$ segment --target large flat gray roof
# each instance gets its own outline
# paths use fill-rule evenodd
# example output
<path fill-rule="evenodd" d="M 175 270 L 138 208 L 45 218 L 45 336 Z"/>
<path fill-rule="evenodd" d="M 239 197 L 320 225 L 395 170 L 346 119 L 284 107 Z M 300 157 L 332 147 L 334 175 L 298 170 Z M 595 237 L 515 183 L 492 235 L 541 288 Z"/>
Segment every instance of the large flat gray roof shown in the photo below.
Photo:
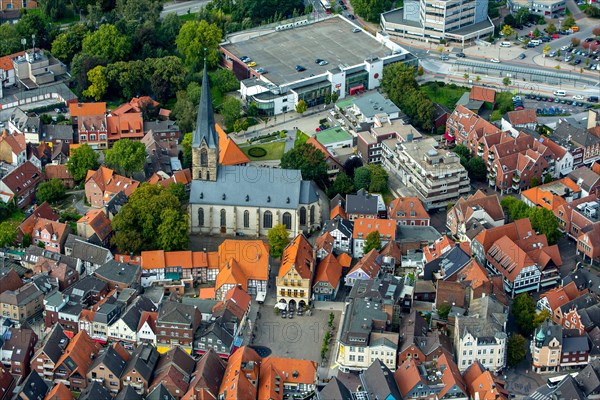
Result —
<path fill-rule="evenodd" d="M 342 64 L 350 66 L 359 64 L 372 57 L 383 57 L 391 54 L 391 50 L 365 31 L 355 33 L 351 31 L 357 26 L 339 16 L 335 16 L 315 23 L 280 31 L 275 31 L 243 41 L 221 45 L 223 48 L 237 57 L 247 56 L 257 63 L 256 68 L 261 67 L 266 69 L 269 73 L 265 77 L 274 84 L 279 85 L 310 77 L 311 74 L 319 75 Z M 328 61 L 329 65 L 321 66 L 316 64 L 315 59 L 322 59 Z M 296 65 L 302 65 L 307 71 L 299 72 L 295 71 Z"/>

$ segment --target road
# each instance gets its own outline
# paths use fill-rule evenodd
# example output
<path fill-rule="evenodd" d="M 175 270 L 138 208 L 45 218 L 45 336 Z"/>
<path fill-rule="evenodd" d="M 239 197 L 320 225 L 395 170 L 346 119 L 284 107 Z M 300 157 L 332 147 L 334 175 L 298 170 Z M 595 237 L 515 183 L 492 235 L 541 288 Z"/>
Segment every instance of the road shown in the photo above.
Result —
<path fill-rule="evenodd" d="M 172 13 L 176 13 L 178 15 L 184 15 L 190 13 L 195 13 L 199 12 L 202 7 L 206 6 L 209 2 L 209 0 L 188 0 L 190 1 L 177 2 L 173 2 L 165 3 L 161 12 L 160 17 L 163 18 L 168 14 Z"/>

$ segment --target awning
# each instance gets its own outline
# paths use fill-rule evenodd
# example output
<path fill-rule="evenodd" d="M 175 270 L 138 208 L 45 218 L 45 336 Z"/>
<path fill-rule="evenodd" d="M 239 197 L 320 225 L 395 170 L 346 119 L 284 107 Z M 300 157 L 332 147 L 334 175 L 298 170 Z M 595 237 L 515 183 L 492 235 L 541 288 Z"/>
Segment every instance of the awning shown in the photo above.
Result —
<path fill-rule="evenodd" d="M 285 303 L 277 303 L 276 305 L 275 303 L 275 308 L 282 310 L 287 310 L 287 304 Z"/>
<path fill-rule="evenodd" d="M 455 139 L 455 137 L 450 135 L 449 132 L 445 132 L 444 137 L 447 141 L 453 142 Z"/>

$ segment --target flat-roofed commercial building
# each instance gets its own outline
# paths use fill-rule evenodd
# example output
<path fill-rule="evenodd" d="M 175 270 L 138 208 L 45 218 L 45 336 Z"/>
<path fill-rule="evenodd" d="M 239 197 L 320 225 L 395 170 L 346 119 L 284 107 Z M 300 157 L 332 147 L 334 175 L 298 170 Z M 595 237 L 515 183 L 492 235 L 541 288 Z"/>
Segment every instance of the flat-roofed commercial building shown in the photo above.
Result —
<path fill-rule="evenodd" d="M 534 14 L 551 18 L 556 18 L 565 15 L 566 11 L 566 0 L 509 0 L 508 4 L 510 12 L 516 12 L 522 8 L 527 8 L 531 14 Z"/>
<path fill-rule="evenodd" d="M 381 28 L 389 35 L 421 40 L 428 42 L 438 42 L 442 39 L 449 41 L 464 43 L 487 36 L 494 32 L 494 26 L 488 16 L 488 2 L 473 0 L 410 0 L 405 2 L 403 7 L 381 14 Z"/>
<path fill-rule="evenodd" d="M 251 35 L 242 33 L 221 44 L 220 50 L 223 54 L 222 65 L 232 70 L 241 82 L 240 93 L 247 103 L 255 102 L 262 114 L 275 115 L 294 110 L 299 100 L 304 100 L 309 108 L 324 103 L 327 96 L 334 92 L 341 98 L 379 87 L 384 66 L 399 62 L 417 67 L 419 59 L 381 34 L 373 36 L 339 14 L 317 22 L 302 20 L 262 32 L 256 32 Z M 246 56 L 253 61 L 243 62 Z"/>

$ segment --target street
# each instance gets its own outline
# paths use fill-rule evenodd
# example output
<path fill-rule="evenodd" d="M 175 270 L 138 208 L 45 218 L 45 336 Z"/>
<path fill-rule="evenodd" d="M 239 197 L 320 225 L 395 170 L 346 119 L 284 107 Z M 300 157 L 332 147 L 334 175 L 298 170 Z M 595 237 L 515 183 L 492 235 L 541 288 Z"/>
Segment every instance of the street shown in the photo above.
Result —
<path fill-rule="evenodd" d="M 199 12 L 202 7 L 206 6 L 209 2 L 209 0 L 191 0 L 187 1 L 182 1 L 165 3 L 161 12 L 160 17 L 163 18 L 168 14 L 172 13 L 176 13 L 178 15 L 184 15 L 190 13 L 195 13 Z"/>

